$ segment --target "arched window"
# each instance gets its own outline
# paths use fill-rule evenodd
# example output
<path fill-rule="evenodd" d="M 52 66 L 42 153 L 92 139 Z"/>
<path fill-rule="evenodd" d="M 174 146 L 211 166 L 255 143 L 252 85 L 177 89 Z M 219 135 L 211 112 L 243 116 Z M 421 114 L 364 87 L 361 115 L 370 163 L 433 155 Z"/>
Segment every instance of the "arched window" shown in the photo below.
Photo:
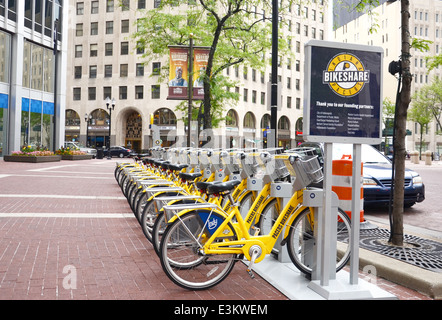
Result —
<path fill-rule="evenodd" d="M 247 112 L 244 117 L 243 127 L 246 128 L 248 128 L 255 129 L 256 123 L 254 114 L 251 112 Z"/>
<path fill-rule="evenodd" d="M 227 114 L 226 121 L 226 126 L 231 127 L 238 127 L 238 116 L 235 110 L 231 109 L 230 109 Z"/>
<path fill-rule="evenodd" d="M 80 126 L 81 121 L 79 116 L 77 112 L 75 110 L 69 109 L 67 111 L 66 109 L 65 124 L 67 126 Z"/>
<path fill-rule="evenodd" d="M 290 130 L 290 122 L 287 116 L 281 116 L 278 123 L 278 129 L 283 130 Z"/>
<path fill-rule="evenodd" d="M 271 116 L 268 114 L 264 114 L 262 118 L 261 117 L 261 121 L 260 128 L 263 129 L 270 128 L 271 122 Z"/>
<path fill-rule="evenodd" d="M 176 117 L 174 113 L 174 112 L 167 108 L 162 108 L 155 111 L 154 116 L 154 124 L 159 125 L 176 125 Z"/>

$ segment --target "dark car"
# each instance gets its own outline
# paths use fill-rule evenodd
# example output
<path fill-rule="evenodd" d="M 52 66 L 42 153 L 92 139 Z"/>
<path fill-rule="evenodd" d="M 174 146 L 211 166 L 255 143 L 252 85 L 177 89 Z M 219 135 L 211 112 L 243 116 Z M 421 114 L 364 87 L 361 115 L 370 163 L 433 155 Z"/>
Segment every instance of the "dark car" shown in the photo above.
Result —
<path fill-rule="evenodd" d="M 112 146 L 111 148 L 110 146 L 110 151 L 111 157 L 121 157 L 119 158 L 127 157 L 131 157 L 137 154 L 132 150 L 121 146 Z M 104 149 L 104 155 L 107 156 L 109 155 L 108 149 Z"/>
<path fill-rule="evenodd" d="M 363 144 L 361 154 L 363 165 L 363 184 L 364 206 L 376 206 L 389 204 L 392 179 L 392 164 L 390 160 L 372 146 Z M 404 207 L 410 207 L 418 202 L 422 202 L 425 198 L 425 188 L 421 176 L 416 172 L 406 168 L 404 184 Z M 341 159 L 343 155 L 352 155 L 353 148 L 351 144 L 345 144 L 333 143 L 333 160 Z M 319 162 L 323 165 L 323 144 L 308 142 L 300 145 L 302 147 L 313 147 L 318 155 Z"/>

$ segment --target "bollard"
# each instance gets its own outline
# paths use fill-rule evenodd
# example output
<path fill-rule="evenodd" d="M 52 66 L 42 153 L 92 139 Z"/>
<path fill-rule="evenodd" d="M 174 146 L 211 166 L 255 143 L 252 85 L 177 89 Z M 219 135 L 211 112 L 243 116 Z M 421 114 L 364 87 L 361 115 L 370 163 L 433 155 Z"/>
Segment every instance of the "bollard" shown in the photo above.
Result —
<path fill-rule="evenodd" d="M 426 151 L 425 154 L 425 165 L 431 165 L 432 163 L 432 152 L 430 151 Z"/>
<path fill-rule="evenodd" d="M 419 155 L 418 151 L 411 151 L 410 153 L 410 157 L 411 163 L 415 164 L 419 164 Z"/>

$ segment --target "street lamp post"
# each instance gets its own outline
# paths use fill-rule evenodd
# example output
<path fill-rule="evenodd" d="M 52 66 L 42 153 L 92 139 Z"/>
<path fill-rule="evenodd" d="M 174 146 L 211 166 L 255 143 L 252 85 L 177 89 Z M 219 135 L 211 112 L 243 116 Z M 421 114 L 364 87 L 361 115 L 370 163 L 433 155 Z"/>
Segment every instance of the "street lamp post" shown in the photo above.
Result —
<path fill-rule="evenodd" d="M 107 110 L 109 110 L 109 137 L 107 142 L 108 154 L 107 158 L 108 160 L 111 159 L 110 143 L 111 135 L 111 123 L 112 111 L 114 110 L 115 106 L 115 100 L 116 99 L 112 98 L 112 101 L 108 96 L 105 101 Z"/>
<path fill-rule="evenodd" d="M 87 129 L 86 132 L 86 147 L 89 147 L 88 140 L 89 132 L 89 128 L 90 122 L 92 118 L 92 115 L 87 115 L 89 114 L 85 113 L 86 129 Z"/>

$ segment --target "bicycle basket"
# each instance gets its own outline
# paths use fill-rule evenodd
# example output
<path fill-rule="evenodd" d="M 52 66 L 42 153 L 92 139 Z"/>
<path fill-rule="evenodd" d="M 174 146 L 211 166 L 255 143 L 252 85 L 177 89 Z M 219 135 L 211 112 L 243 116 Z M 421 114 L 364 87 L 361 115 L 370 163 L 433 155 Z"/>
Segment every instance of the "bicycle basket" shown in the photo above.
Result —
<path fill-rule="evenodd" d="M 281 180 L 289 176 L 291 174 L 290 173 L 282 159 L 279 159 L 273 156 L 271 161 L 269 161 L 266 165 L 266 169 L 267 173 L 271 178 L 273 181 L 277 180 Z"/>
<path fill-rule="evenodd" d="M 239 173 L 241 169 L 240 165 L 236 160 L 237 157 L 236 156 L 235 152 L 222 152 L 220 155 L 220 159 L 223 165 L 232 173 Z"/>
<path fill-rule="evenodd" d="M 259 153 L 247 153 L 243 159 L 241 159 L 241 162 L 242 168 L 249 177 L 262 175 L 266 171 L 265 164 L 261 161 Z"/>
<path fill-rule="evenodd" d="M 317 183 L 323 180 L 323 172 L 316 155 L 301 155 L 298 153 L 286 153 L 284 154 L 274 156 L 277 158 L 283 160 L 283 161 L 291 175 L 296 178 L 293 184 L 295 190 L 300 190 L 306 187 L 312 183 Z"/>

